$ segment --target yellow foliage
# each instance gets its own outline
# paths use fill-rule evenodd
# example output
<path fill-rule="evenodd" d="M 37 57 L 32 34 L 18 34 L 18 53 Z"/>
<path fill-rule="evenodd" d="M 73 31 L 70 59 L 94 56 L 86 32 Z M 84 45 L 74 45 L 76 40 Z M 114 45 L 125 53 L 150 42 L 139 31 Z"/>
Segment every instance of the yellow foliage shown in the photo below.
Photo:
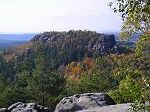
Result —
<path fill-rule="evenodd" d="M 81 73 L 81 68 L 77 67 L 73 67 L 72 70 L 73 75 L 74 74 L 78 74 Z"/>

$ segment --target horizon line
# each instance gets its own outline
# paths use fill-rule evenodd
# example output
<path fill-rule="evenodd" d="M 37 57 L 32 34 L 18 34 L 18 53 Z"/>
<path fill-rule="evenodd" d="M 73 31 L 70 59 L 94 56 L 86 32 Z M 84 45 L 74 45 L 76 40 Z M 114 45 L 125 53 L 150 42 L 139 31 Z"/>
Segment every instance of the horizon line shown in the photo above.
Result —
<path fill-rule="evenodd" d="M 78 30 L 71 29 L 69 30 L 54 30 L 44 31 L 30 32 L 0 32 L 0 34 L 14 34 L 18 35 L 23 34 L 37 34 L 41 33 L 54 31 L 58 32 L 62 32 L 66 31 L 67 32 L 71 30 L 77 31 L 80 31 Z M 85 29 L 85 31 L 94 31 L 98 33 L 113 33 L 116 32 L 114 33 L 118 32 L 117 33 L 121 31 L 119 30 L 106 30 L 102 31 L 94 30 L 89 30 Z M 84 31 L 83 29 L 82 31 Z"/>

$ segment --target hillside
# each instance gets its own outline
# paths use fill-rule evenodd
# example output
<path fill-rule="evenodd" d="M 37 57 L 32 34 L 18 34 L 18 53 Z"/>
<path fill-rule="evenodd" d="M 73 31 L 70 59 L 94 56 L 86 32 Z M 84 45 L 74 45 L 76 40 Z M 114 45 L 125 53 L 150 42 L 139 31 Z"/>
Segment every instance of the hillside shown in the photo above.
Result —
<path fill-rule="evenodd" d="M 55 47 L 64 48 L 80 48 L 82 47 L 90 51 L 95 51 L 95 50 L 106 53 L 112 51 L 110 50 L 114 51 L 114 48 L 116 44 L 115 37 L 114 35 L 110 35 L 100 34 L 95 32 L 87 31 L 71 31 L 71 30 L 67 32 L 47 32 L 40 34 L 39 34 L 35 36 L 31 39 L 31 42 L 45 42 L 49 43 L 50 47 L 57 46 Z"/>
<path fill-rule="evenodd" d="M 150 71 L 150 65 L 149 42 L 149 35 L 143 35 L 136 44 L 136 48 L 132 49 L 124 44 L 124 48 L 116 44 L 115 36 L 113 35 L 100 34 L 95 32 L 89 31 L 74 31 L 73 30 L 66 32 L 46 32 L 35 35 L 28 43 L 15 47 L 13 47 L 2 53 L 0 53 L 0 108 L 9 106 L 17 102 L 35 102 L 36 104 L 51 108 L 53 111 L 60 100 L 64 97 L 71 96 L 75 94 L 92 93 L 100 93 L 98 92 L 108 93 L 116 103 L 133 103 L 138 100 L 141 103 L 145 101 L 150 101 L 149 97 L 150 87 L 149 89 L 150 79 L 149 75 Z"/>
<path fill-rule="evenodd" d="M 121 52 L 117 45 L 116 44 L 115 37 L 114 35 L 110 35 L 100 34 L 95 32 L 89 31 L 71 31 L 71 30 L 67 32 L 46 32 L 39 34 L 35 35 L 30 41 L 30 42 L 25 45 L 19 46 L 7 51 L 6 56 L 9 57 L 9 56 L 12 57 L 12 53 L 14 55 L 13 57 L 18 55 L 18 54 L 22 55 L 27 52 L 38 52 L 38 50 L 44 53 L 49 60 L 49 63 L 52 63 L 54 61 L 56 61 L 57 62 L 53 64 L 54 68 L 57 67 L 58 67 L 63 64 L 66 64 L 73 61 L 80 60 L 87 56 L 89 56 L 90 57 L 103 55 L 111 53 L 117 53 Z"/>

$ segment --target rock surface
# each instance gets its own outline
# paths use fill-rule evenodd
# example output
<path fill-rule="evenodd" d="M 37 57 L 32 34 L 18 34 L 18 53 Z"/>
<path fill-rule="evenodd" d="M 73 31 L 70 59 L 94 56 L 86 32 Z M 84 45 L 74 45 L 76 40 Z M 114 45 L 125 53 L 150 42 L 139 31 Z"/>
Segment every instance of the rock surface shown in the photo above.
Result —
<path fill-rule="evenodd" d="M 0 109 L 0 112 L 53 112 L 50 110 L 51 109 L 40 105 L 38 105 L 35 103 L 25 103 L 19 102 L 14 104 L 13 104 L 9 107 L 8 108 L 4 108 Z"/>
<path fill-rule="evenodd" d="M 56 107 L 55 111 L 54 112 L 125 112 L 129 112 L 130 107 L 131 109 L 130 103 L 124 104 L 116 104 L 112 98 L 108 95 L 104 93 L 87 93 L 83 94 L 78 94 L 68 97 L 63 98 L 60 102 Z M 1 107 L 0 112 L 53 112 L 51 109 L 50 108 L 39 105 L 38 105 L 35 103 L 27 103 L 17 102 L 19 103 L 12 104 L 10 107 L 6 108 L 2 108 Z"/>
<path fill-rule="evenodd" d="M 119 104 L 115 105 L 105 106 L 98 108 L 100 107 L 91 108 L 86 110 L 78 111 L 76 112 L 129 112 L 129 109 L 132 107 L 130 105 L 132 104 L 128 103 L 126 104 Z"/>
<path fill-rule="evenodd" d="M 56 107 L 55 112 L 71 112 L 80 111 L 80 112 L 84 110 L 87 110 L 93 108 L 99 108 L 103 106 L 114 105 L 116 104 L 112 98 L 108 95 L 104 93 L 88 93 L 84 94 L 79 94 L 69 97 L 63 98 L 60 102 Z"/>

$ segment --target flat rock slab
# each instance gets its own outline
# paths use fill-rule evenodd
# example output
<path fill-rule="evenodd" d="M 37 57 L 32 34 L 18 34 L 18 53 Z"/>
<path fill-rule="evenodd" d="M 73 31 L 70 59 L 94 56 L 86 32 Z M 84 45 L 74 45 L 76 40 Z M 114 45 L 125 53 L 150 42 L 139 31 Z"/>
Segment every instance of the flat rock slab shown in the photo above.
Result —
<path fill-rule="evenodd" d="M 85 110 L 77 111 L 75 112 L 130 112 L 129 109 L 130 108 L 131 108 L 130 104 L 131 106 L 131 103 L 126 103 L 128 104 L 120 104 L 107 106 L 99 107 L 100 108 L 97 107 Z"/>

